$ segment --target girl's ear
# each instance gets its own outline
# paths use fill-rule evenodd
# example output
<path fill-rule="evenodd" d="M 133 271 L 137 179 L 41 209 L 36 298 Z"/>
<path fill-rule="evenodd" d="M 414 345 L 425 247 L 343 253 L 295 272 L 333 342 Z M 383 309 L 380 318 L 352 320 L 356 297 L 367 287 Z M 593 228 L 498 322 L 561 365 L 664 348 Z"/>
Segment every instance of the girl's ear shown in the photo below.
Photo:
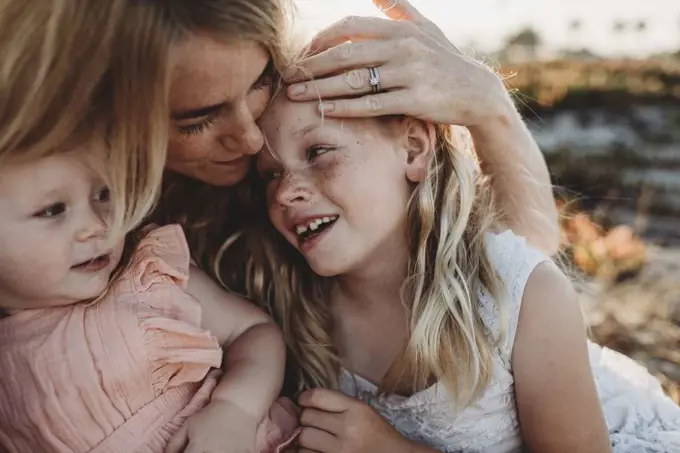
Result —
<path fill-rule="evenodd" d="M 415 183 L 421 182 L 425 179 L 430 161 L 434 157 L 436 146 L 436 132 L 435 127 L 432 123 L 412 118 L 408 118 L 405 122 L 403 130 L 404 134 L 406 157 L 406 176 L 409 181 Z"/>

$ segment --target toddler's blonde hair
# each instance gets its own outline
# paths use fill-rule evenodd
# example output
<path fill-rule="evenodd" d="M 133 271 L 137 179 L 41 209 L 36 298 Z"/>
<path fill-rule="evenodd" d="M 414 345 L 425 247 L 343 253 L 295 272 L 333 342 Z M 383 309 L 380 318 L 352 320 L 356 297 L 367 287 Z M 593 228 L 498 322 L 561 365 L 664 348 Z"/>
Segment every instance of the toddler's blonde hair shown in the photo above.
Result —
<path fill-rule="evenodd" d="M 8 160 L 40 158 L 81 145 L 96 137 L 105 139 L 107 153 L 105 166 L 110 185 L 114 211 L 110 227 L 113 235 L 124 234 L 140 223 L 152 207 L 157 197 L 166 156 L 168 121 L 167 96 L 169 33 L 162 29 L 161 16 L 145 2 L 128 0 L 0 0 L 0 134 L 0 165 Z"/>

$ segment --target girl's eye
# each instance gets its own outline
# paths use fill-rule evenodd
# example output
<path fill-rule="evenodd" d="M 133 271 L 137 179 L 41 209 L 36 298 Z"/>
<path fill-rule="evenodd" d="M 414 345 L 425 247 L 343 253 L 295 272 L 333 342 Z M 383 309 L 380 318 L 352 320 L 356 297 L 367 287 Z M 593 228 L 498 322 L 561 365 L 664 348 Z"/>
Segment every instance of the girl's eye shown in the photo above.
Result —
<path fill-rule="evenodd" d="M 307 151 L 307 159 L 311 161 L 312 160 L 327 152 L 335 150 L 337 148 L 330 146 L 315 145 L 308 148 Z"/>
<path fill-rule="evenodd" d="M 95 197 L 95 201 L 106 203 L 110 201 L 110 192 L 109 188 L 105 187 L 104 187 L 96 193 Z"/>
<path fill-rule="evenodd" d="M 44 218 L 54 218 L 62 214 L 66 211 L 66 204 L 62 202 L 58 202 L 51 205 L 46 208 L 35 213 L 33 217 Z"/>
<path fill-rule="evenodd" d="M 260 176 L 262 180 L 266 182 L 270 182 L 277 179 L 281 176 L 282 172 L 278 170 L 267 170 L 269 171 L 264 171 L 260 173 Z"/>
<path fill-rule="evenodd" d="M 212 125 L 217 118 L 213 116 L 206 119 L 199 123 L 188 125 L 181 126 L 177 126 L 178 131 L 182 134 L 186 136 L 196 135 L 202 133 Z"/>
<path fill-rule="evenodd" d="M 276 72 L 274 66 L 273 60 L 270 59 L 258 80 L 252 85 L 251 90 L 261 90 L 268 86 L 272 85 L 273 80 L 273 74 Z"/>

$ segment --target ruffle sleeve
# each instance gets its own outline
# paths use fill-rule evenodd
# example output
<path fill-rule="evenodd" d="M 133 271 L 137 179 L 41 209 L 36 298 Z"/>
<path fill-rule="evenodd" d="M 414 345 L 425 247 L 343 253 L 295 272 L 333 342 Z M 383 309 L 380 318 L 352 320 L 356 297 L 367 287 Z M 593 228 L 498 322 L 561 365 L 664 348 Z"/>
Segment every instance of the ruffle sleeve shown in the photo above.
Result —
<path fill-rule="evenodd" d="M 158 395 L 168 388 L 202 380 L 211 368 L 220 368 L 222 360 L 222 350 L 216 338 L 208 331 L 201 327 L 201 305 L 185 291 L 189 277 L 190 257 L 188 246 L 181 227 L 176 224 L 153 229 L 141 240 L 131 261 L 129 269 L 138 320 L 146 350 L 154 392 Z"/>

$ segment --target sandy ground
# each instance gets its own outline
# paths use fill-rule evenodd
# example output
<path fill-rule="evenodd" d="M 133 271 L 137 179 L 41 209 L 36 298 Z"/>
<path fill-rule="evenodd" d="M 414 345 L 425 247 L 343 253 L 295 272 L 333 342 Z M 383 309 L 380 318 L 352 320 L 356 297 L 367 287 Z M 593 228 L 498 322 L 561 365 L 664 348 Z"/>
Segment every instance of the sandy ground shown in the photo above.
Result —
<path fill-rule="evenodd" d="M 645 366 L 661 380 L 668 394 L 680 405 L 680 247 L 667 248 L 649 247 L 647 255 L 647 262 L 638 275 L 624 282 L 607 284 L 593 280 L 578 283 L 586 320 L 591 330 L 591 338 L 598 343 L 626 354 Z"/>

